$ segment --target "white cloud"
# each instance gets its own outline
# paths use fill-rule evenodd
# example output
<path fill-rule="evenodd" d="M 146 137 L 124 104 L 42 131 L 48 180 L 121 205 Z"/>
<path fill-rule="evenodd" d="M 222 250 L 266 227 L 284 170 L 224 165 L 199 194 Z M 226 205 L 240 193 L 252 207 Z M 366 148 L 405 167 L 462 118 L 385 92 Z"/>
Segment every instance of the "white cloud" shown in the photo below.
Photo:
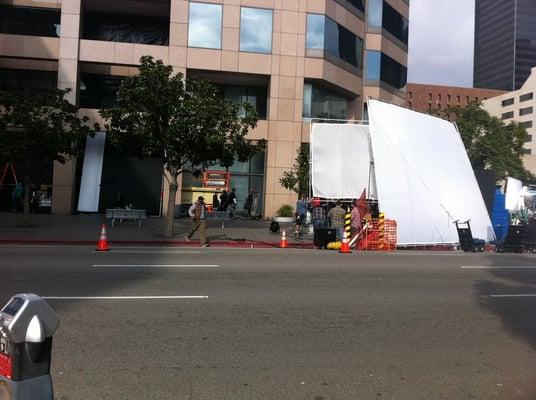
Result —
<path fill-rule="evenodd" d="M 408 68 L 408 82 L 472 87 L 474 34 L 474 0 L 410 0 L 410 22 Z"/>

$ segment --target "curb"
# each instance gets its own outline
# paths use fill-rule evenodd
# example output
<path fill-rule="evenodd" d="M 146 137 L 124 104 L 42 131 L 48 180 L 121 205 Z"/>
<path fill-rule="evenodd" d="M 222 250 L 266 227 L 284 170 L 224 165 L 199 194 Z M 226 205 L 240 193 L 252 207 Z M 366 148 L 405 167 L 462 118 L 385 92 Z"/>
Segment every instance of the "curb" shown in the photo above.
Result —
<path fill-rule="evenodd" d="M 17 245 L 56 245 L 79 246 L 91 246 L 95 245 L 95 241 L 81 240 L 26 239 L 0 239 L 0 244 Z M 191 247 L 195 248 L 200 247 L 199 243 L 195 241 L 190 242 L 178 240 L 109 240 L 109 245 L 133 245 L 131 246 L 142 245 L 169 246 L 184 247 Z M 213 247 L 249 248 L 279 248 L 279 242 L 243 241 L 220 241 L 216 240 L 208 242 Z M 314 249 L 313 243 L 289 243 L 289 248 L 294 249 Z"/>

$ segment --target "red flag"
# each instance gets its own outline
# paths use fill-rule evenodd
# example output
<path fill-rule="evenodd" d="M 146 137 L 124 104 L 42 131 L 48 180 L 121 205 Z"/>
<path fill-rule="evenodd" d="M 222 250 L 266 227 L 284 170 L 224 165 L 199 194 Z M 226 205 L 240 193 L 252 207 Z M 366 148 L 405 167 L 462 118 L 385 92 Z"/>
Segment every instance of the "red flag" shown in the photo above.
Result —
<path fill-rule="evenodd" d="M 363 191 L 360 197 L 357 202 L 357 207 L 360 214 L 361 218 L 364 218 L 365 216 L 369 211 L 366 201 L 366 189 L 363 189 Z"/>

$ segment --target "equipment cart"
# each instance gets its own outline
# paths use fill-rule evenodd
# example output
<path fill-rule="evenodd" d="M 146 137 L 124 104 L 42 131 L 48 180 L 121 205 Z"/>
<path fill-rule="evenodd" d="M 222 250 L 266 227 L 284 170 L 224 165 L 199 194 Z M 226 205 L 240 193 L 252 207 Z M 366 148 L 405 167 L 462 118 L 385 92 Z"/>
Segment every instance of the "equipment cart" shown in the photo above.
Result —
<path fill-rule="evenodd" d="M 477 238 L 473 238 L 470 225 L 470 219 L 464 222 L 460 222 L 457 220 L 453 222 L 456 226 L 457 232 L 459 237 L 460 247 L 464 252 L 483 252 L 485 248 L 485 241 Z"/>
<path fill-rule="evenodd" d="M 525 225 L 510 225 L 505 240 L 497 242 L 496 247 L 496 252 L 499 253 L 508 252 L 523 253 L 524 247 L 523 240 L 525 229 Z"/>

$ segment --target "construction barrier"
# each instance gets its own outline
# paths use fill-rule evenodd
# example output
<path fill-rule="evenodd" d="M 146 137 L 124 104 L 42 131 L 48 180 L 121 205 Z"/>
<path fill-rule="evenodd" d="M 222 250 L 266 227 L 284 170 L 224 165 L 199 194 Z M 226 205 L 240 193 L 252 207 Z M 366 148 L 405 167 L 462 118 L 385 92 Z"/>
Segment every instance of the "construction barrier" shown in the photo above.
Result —
<path fill-rule="evenodd" d="M 359 241 L 357 245 L 357 250 L 384 251 L 392 251 L 396 249 L 397 243 L 397 223 L 393 220 L 379 218 L 377 219 L 373 219 L 369 221 L 368 225 L 363 233 L 363 237 Z"/>

